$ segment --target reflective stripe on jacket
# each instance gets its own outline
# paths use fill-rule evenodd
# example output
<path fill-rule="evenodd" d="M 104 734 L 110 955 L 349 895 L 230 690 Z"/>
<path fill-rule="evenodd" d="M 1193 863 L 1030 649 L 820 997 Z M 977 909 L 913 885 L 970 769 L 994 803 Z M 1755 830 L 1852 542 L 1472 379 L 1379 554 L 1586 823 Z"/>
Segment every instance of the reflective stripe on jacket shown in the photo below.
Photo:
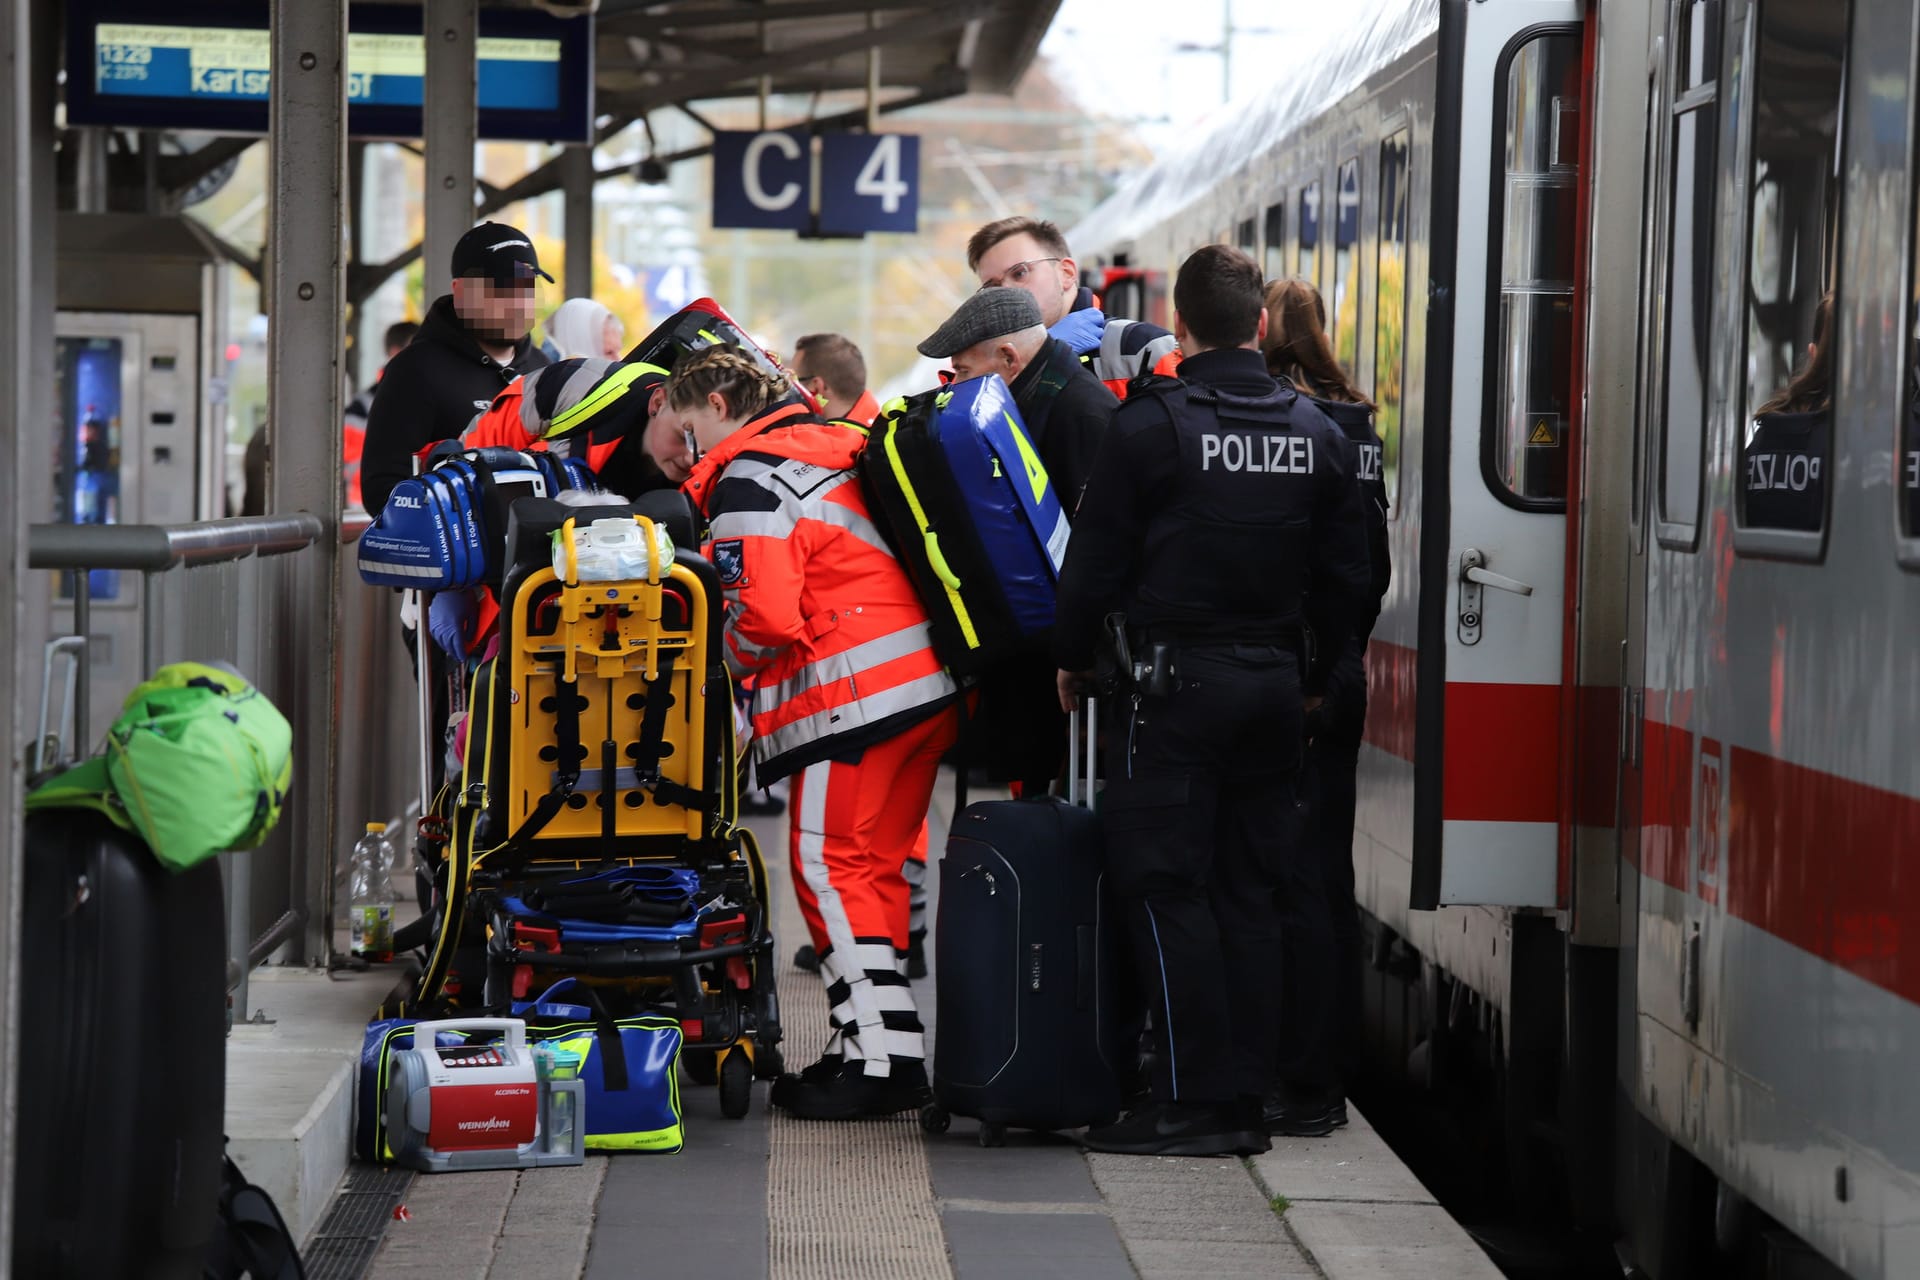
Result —
<path fill-rule="evenodd" d="M 827 422 L 791 403 L 768 410 L 702 457 L 683 488 L 710 522 L 709 553 L 725 589 L 727 658 L 736 673 L 755 675 L 752 718 L 757 779 L 771 781 L 823 759 L 839 758 L 899 733 L 955 700 L 956 685 L 934 652 L 925 608 L 870 516 L 853 464 L 866 441 L 852 428 Z"/>
<path fill-rule="evenodd" d="M 562 456 L 578 457 L 599 476 L 630 430 L 645 430 L 647 400 L 652 387 L 664 381 L 669 371 L 647 363 L 574 358 L 531 372 L 502 390 L 487 409 L 476 416 L 462 437 L 467 448 L 497 446 L 520 450 L 550 449 Z"/>
<path fill-rule="evenodd" d="M 1083 363 L 1123 402 L 1127 397 L 1129 381 L 1150 374 L 1176 377 L 1181 358 L 1174 335 L 1153 325 L 1137 321 L 1109 318 L 1106 323 L 1099 348 L 1082 356 Z"/>

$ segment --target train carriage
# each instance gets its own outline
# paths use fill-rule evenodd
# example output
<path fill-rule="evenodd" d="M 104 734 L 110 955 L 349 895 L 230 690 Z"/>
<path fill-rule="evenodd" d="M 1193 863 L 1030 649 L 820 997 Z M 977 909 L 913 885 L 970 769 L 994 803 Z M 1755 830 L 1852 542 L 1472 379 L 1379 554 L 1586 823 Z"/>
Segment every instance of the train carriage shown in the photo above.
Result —
<path fill-rule="evenodd" d="M 1906 1058 L 1920 1043 L 1920 764 L 1906 746 L 1920 726 L 1920 543 L 1920 408 L 1916 408 L 1916 11 L 1887 0 L 1420 0 L 1373 5 L 1311 63 L 1276 68 L 1267 92 L 1095 210 L 1070 237 L 1116 311 L 1163 321 L 1172 270 L 1197 245 L 1224 240 L 1321 287 L 1339 357 L 1380 405 L 1395 575 L 1368 657 L 1371 696 L 1355 847 L 1357 889 L 1373 942 L 1367 1015 L 1372 1045 L 1439 1088 L 1488 1067 L 1489 1110 L 1516 1186 L 1558 1170 L 1577 1218 L 1618 1222 L 1649 1275 L 1699 1274 L 1712 1249 L 1805 1249 L 1852 1276 L 1920 1276 L 1920 1110 Z M 1801 386 L 1827 300 L 1828 392 Z"/>

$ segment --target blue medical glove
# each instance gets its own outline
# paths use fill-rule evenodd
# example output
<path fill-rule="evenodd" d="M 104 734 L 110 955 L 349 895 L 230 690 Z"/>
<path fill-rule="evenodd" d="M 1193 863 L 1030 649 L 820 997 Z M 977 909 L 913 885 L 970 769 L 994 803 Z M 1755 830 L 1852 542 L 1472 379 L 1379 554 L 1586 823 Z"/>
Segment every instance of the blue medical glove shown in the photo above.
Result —
<path fill-rule="evenodd" d="M 1077 311 L 1071 312 L 1049 330 L 1050 336 L 1063 342 L 1078 355 L 1099 348 L 1106 323 L 1103 311 L 1090 307 Z"/>
<path fill-rule="evenodd" d="M 472 590 L 453 590 L 439 593 L 433 596 L 429 610 L 429 630 L 434 641 L 441 649 L 456 660 L 464 663 L 468 656 L 467 636 L 473 624 L 476 612 L 474 596 Z"/>

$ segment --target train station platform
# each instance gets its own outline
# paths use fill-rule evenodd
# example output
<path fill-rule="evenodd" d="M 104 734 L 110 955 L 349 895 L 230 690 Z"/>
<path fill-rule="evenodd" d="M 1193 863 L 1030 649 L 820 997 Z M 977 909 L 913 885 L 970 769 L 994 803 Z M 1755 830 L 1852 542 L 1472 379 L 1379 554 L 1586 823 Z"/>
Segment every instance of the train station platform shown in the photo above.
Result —
<path fill-rule="evenodd" d="M 767 1107 L 763 1083 L 745 1120 L 723 1119 L 715 1090 L 684 1084 L 686 1148 L 675 1156 L 592 1156 L 581 1168 L 426 1176 L 346 1164 L 352 1061 L 367 1014 L 394 979 L 391 971 L 335 977 L 294 970 L 256 981 L 257 1004 L 272 1022 L 237 1028 L 230 1051 L 230 1123 L 237 1158 L 278 1198 L 304 1239 L 309 1274 L 320 1280 L 448 1280 L 452 1277 L 621 1278 L 653 1273 L 669 1257 L 705 1276 L 778 1280 L 972 1280 L 976 1277 L 1325 1277 L 1331 1280 L 1498 1277 L 1494 1265 L 1356 1111 L 1348 1127 L 1322 1140 L 1277 1139 L 1271 1152 L 1250 1160 L 1147 1158 L 1085 1153 L 1067 1137 L 1011 1132 L 1003 1148 L 981 1148 L 973 1121 L 957 1117 L 948 1133 L 930 1139 L 912 1114 L 840 1125 L 794 1120 Z M 790 963 L 803 928 L 779 857 L 772 857 L 788 1062 L 802 1065 L 819 1055 L 827 1025 L 824 988 Z M 785 850 L 785 816 L 751 822 L 770 854 Z M 930 847 L 943 848 L 951 782 L 937 791 Z M 939 1035 L 931 979 L 914 984 L 932 1041 Z"/>

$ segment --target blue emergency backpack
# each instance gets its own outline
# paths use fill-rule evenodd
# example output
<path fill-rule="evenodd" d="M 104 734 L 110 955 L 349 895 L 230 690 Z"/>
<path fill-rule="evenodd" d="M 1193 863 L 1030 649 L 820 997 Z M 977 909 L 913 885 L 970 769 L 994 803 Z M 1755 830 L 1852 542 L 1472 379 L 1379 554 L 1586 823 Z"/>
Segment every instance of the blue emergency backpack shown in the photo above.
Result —
<path fill-rule="evenodd" d="M 483 585 L 498 586 L 502 577 L 508 512 L 512 502 L 521 497 L 552 497 L 565 489 L 597 490 L 598 486 L 585 462 L 544 451 L 523 452 L 502 448 L 460 449 L 456 445 L 432 457 L 430 468 L 396 485 L 379 515 L 358 541 L 358 566 L 363 580 L 371 585 L 440 591 Z"/>
<path fill-rule="evenodd" d="M 889 402 L 871 429 L 860 465 L 871 514 L 887 533 L 928 611 L 936 652 L 958 678 L 972 677 L 1001 657 L 1025 649 L 1053 625 L 1056 585 L 1068 541 L 1069 521 L 1005 382 L 996 374 Z"/>

